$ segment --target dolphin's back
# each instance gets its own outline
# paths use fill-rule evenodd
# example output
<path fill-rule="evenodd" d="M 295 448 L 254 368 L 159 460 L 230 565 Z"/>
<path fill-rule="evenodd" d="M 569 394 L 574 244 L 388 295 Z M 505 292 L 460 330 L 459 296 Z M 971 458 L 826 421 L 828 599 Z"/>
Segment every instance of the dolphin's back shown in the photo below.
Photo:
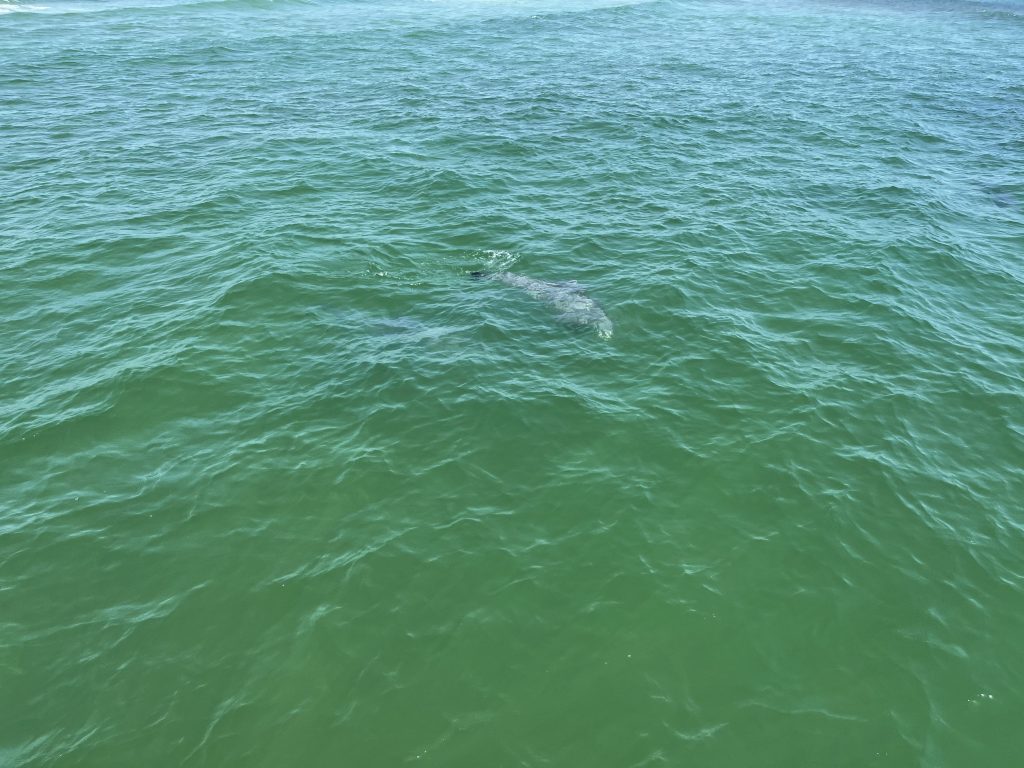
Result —
<path fill-rule="evenodd" d="M 487 277 L 527 292 L 533 297 L 549 304 L 559 312 L 559 320 L 571 325 L 593 327 L 602 338 L 611 338 L 613 331 L 612 323 L 598 303 L 585 294 L 579 286 L 573 281 L 562 283 L 552 283 L 509 272 L 499 272 L 491 274 L 473 272 L 473 277 Z"/>

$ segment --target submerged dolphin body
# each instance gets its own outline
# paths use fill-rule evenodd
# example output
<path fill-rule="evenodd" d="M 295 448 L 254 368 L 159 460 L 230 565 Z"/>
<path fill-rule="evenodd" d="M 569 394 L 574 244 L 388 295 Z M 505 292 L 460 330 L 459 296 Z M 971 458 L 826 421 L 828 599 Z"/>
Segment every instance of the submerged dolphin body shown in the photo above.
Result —
<path fill-rule="evenodd" d="M 493 273 L 471 272 L 472 277 L 491 279 L 524 290 L 534 298 L 548 303 L 559 312 L 559 320 L 568 324 L 581 327 L 593 327 L 601 338 L 611 338 L 613 331 L 613 325 L 599 304 L 583 293 L 582 289 L 573 281 L 562 283 L 547 282 L 512 273 L 506 271 Z"/>

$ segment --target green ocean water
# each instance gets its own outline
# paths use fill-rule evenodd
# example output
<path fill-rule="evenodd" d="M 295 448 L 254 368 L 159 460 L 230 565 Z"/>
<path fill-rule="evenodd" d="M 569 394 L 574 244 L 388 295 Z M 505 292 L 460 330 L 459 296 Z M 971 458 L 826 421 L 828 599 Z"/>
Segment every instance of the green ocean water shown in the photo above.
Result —
<path fill-rule="evenodd" d="M 817 0 L 603 2 L 599 0 L 159 0 L 4 0 L 0 15 L 0 766 L 709 767 L 1010 767 L 1024 760 L 1024 8 L 1020 2 Z M 542 298 L 472 271 L 576 282 L 615 326 L 611 339 L 562 321 Z"/>

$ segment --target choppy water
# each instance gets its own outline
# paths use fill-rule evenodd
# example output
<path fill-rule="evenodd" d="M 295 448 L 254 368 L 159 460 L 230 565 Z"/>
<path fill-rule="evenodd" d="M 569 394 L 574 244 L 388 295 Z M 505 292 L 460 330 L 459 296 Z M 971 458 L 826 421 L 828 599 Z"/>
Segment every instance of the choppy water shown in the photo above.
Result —
<path fill-rule="evenodd" d="M 7 0 L 0 10 L 0 766 L 70 766 L 1012 766 L 1021 760 L 1024 662 L 1024 5 L 1010 2 L 452 0 L 401 2 Z M 506 284 L 468 279 L 472 270 L 507 270 L 549 282 L 577 280 L 615 323 L 611 340 L 558 322 L 551 308 Z"/>

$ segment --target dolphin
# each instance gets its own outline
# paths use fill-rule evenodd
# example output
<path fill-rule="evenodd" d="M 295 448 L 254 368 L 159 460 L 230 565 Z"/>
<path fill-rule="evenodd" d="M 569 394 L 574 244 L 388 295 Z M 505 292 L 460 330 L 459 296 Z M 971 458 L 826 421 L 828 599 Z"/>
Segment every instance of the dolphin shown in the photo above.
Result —
<path fill-rule="evenodd" d="M 573 326 L 594 328 L 600 338 L 612 338 L 614 325 L 597 302 L 584 294 L 582 289 L 575 281 L 561 282 L 547 282 L 505 271 L 491 273 L 476 271 L 469 274 L 476 279 L 491 279 L 525 291 L 534 298 L 546 302 L 559 312 L 559 320 Z"/>

